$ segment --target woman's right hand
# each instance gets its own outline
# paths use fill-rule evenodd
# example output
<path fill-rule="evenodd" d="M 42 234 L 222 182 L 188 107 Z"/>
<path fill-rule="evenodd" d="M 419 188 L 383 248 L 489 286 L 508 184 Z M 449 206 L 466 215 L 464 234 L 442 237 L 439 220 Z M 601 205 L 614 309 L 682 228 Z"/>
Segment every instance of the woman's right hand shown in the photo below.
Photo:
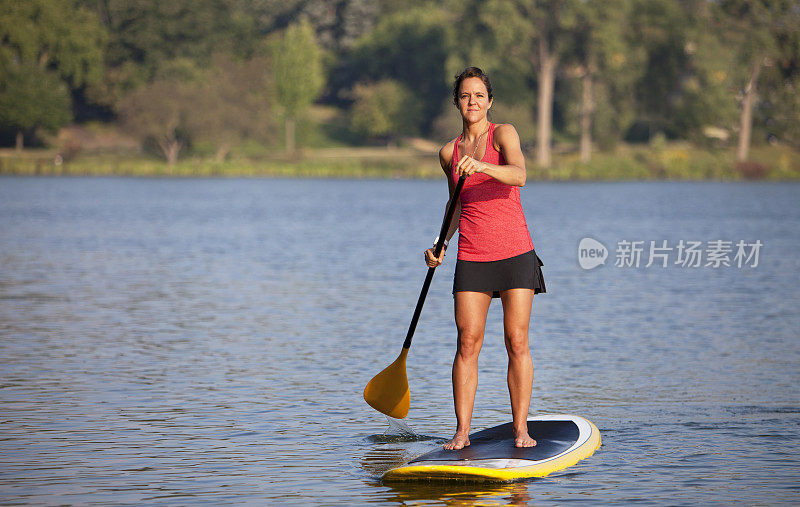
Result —
<path fill-rule="evenodd" d="M 425 261 L 428 267 L 436 267 L 442 264 L 445 254 L 445 248 L 443 248 L 438 259 L 434 256 L 434 247 L 425 250 Z"/>

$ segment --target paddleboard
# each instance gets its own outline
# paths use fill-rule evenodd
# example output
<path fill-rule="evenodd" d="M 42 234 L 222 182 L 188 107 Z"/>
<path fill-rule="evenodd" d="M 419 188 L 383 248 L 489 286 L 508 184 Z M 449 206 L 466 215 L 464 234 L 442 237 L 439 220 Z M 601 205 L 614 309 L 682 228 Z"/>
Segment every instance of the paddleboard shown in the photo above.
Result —
<path fill-rule="evenodd" d="M 470 445 L 460 450 L 445 450 L 441 447 L 422 455 L 399 467 L 388 470 L 383 476 L 383 481 L 436 481 L 507 482 L 536 477 L 541 477 L 570 466 L 592 455 L 601 443 L 600 433 L 596 426 L 586 419 L 573 415 L 558 414 L 537 416 L 528 420 L 528 432 L 537 442 L 536 446 L 528 448 L 518 448 L 514 445 L 512 423 L 507 423 L 483 430 L 470 435 Z"/>

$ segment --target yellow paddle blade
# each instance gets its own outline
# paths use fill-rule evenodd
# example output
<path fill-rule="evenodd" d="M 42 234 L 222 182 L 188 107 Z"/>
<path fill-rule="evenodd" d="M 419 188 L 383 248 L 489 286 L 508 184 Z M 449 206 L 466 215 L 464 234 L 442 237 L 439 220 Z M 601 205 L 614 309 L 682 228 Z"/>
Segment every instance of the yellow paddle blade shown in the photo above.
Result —
<path fill-rule="evenodd" d="M 364 392 L 364 399 L 371 407 L 388 416 L 399 419 L 405 418 L 409 412 L 410 404 L 410 394 L 406 371 L 406 359 L 409 349 L 404 347 L 396 360 L 372 379 L 366 386 Z"/>

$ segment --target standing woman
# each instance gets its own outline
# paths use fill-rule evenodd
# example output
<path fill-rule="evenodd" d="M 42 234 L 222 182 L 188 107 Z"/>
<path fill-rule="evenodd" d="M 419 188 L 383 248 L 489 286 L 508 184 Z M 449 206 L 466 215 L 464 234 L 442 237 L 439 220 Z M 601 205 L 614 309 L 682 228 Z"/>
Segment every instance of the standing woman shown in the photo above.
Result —
<path fill-rule="evenodd" d="M 460 449 L 470 444 L 468 437 L 477 387 L 478 357 L 483 341 L 488 309 L 493 298 L 500 298 L 503 310 L 505 344 L 508 355 L 508 385 L 512 409 L 515 444 L 518 448 L 535 446 L 536 442 L 527 432 L 527 419 L 532 392 L 533 368 L 529 344 L 529 326 L 534 294 L 546 291 L 540 267 L 542 263 L 536 254 L 521 206 L 519 189 L 526 182 L 526 169 L 518 135 L 512 124 L 492 124 L 486 117 L 493 101 L 492 89 L 488 76 L 476 67 L 469 67 L 456 77 L 453 94 L 454 102 L 463 119 L 462 134 L 439 151 L 440 164 L 448 179 L 451 196 L 460 175 L 467 175 L 446 240 L 459 229 L 459 244 L 453 291 L 458 338 L 452 373 L 453 390 L 457 427 L 454 437 L 444 445 L 444 449 Z M 445 253 L 444 248 L 438 259 L 434 257 L 434 248 L 425 251 L 426 264 L 431 268 L 442 264 Z"/>

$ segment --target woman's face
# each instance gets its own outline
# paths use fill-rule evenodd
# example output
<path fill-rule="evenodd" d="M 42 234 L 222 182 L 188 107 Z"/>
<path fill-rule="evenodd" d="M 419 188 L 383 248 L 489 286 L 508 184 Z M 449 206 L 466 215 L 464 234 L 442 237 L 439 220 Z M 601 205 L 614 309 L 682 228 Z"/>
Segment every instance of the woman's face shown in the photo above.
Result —
<path fill-rule="evenodd" d="M 460 86 L 458 98 L 458 108 L 463 118 L 469 123 L 474 123 L 485 118 L 492 101 L 488 96 L 488 92 L 482 80 L 478 77 L 470 77 L 463 80 Z"/>

